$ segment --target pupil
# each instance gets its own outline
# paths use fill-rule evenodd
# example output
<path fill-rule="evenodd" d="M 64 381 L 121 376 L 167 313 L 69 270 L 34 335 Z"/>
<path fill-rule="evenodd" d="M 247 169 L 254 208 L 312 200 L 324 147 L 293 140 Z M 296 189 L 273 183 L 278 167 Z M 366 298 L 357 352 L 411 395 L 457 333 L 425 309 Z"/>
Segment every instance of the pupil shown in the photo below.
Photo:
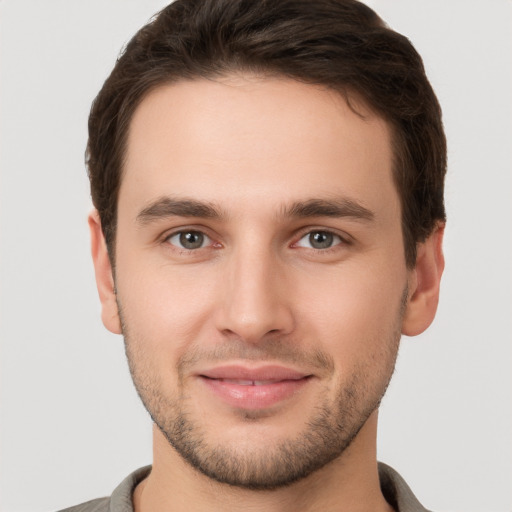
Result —
<path fill-rule="evenodd" d="M 310 235 L 310 240 L 311 246 L 317 249 L 323 249 L 331 247 L 333 240 L 333 234 L 326 232 L 315 232 Z"/>
<path fill-rule="evenodd" d="M 183 247 L 187 249 L 194 249 L 199 248 L 203 245 L 204 237 L 200 232 L 185 232 L 180 234 L 180 242 Z"/>

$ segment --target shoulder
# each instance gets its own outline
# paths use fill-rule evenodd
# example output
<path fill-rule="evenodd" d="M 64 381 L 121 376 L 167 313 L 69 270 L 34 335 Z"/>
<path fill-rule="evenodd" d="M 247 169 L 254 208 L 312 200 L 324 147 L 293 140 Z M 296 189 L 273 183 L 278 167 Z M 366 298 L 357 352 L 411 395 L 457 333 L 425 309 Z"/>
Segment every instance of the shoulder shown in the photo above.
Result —
<path fill-rule="evenodd" d="M 405 481 L 394 469 L 387 465 L 380 462 L 378 466 L 380 483 L 382 492 L 389 504 L 398 512 L 430 512 L 421 504 Z"/>
<path fill-rule="evenodd" d="M 133 508 L 132 495 L 135 488 L 143 479 L 147 477 L 151 470 L 151 466 L 146 466 L 135 471 L 126 477 L 114 490 L 110 497 L 96 499 L 68 508 L 60 510 L 59 512 L 133 512 Z"/>
<path fill-rule="evenodd" d="M 109 510 L 110 498 L 99 498 L 68 508 L 60 510 L 59 512 L 108 512 Z"/>

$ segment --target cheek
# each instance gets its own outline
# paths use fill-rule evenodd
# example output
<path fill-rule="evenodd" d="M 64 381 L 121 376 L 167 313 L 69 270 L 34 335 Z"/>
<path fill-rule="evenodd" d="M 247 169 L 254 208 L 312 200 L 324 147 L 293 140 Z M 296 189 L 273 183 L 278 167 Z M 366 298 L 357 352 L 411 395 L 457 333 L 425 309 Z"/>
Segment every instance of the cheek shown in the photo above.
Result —
<path fill-rule="evenodd" d="M 299 311 L 299 316 L 302 320 L 304 329 L 309 331 L 308 337 L 323 344 L 326 349 L 345 364 L 352 364 L 363 357 L 379 351 L 383 345 L 387 345 L 396 337 L 400 327 L 400 312 L 403 292 L 406 284 L 406 277 L 404 272 L 390 268 L 385 271 L 372 271 L 370 266 L 364 266 L 360 268 L 346 267 L 331 270 L 328 276 L 304 282 L 296 291 L 297 304 L 308 304 Z"/>
<path fill-rule="evenodd" d="M 191 343 L 201 337 L 201 331 L 206 328 L 208 319 L 212 314 L 214 283 L 206 281 L 199 273 L 189 272 L 182 272 L 178 269 L 164 266 L 155 267 L 130 265 L 128 260 L 119 270 L 117 281 L 118 296 L 121 307 L 124 326 L 135 343 L 143 342 L 146 346 L 150 345 L 153 351 L 161 356 L 167 352 L 172 357 L 185 351 Z"/>

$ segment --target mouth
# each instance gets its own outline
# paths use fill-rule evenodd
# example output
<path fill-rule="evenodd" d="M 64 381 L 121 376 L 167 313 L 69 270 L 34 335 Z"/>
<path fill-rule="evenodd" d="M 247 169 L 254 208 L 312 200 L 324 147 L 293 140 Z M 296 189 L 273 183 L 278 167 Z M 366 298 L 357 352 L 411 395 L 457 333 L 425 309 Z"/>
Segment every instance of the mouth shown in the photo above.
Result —
<path fill-rule="evenodd" d="M 282 382 L 284 381 L 266 380 L 251 380 L 231 379 L 213 379 L 221 382 L 243 386 L 259 386 L 275 384 L 277 382 Z M 203 376 L 207 379 L 209 377 Z"/>
<path fill-rule="evenodd" d="M 255 368 L 234 365 L 218 367 L 201 372 L 198 376 L 201 381 L 217 400 L 219 399 L 231 407 L 247 410 L 256 410 L 268 408 L 290 399 L 310 381 L 313 375 L 300 372 L 292 369 L 279 366 L 266 366 Z"/>

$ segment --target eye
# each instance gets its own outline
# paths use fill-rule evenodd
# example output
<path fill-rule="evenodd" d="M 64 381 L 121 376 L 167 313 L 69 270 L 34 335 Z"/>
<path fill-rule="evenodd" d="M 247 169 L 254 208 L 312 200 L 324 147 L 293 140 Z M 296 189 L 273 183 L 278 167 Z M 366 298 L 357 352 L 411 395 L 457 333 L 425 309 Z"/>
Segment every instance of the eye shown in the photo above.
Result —
<path fill-rule="evenodd" d="M 317 250 L 328 249 L 336 245 L 343 243 L 341 237 L 329 231 L 316 230 L 308 233 L 299 240 L 296 245 L 300 247 L 312 248 Z"/>
<path fill-rule="evenodd" d="M 192 250 L 203 248 L 212 243 L 211 239 L 206 235 L 199 231 L 189 230 L 175 233 L 171 235 L 167 238 L 167 242 L 181 249 Z"/>

